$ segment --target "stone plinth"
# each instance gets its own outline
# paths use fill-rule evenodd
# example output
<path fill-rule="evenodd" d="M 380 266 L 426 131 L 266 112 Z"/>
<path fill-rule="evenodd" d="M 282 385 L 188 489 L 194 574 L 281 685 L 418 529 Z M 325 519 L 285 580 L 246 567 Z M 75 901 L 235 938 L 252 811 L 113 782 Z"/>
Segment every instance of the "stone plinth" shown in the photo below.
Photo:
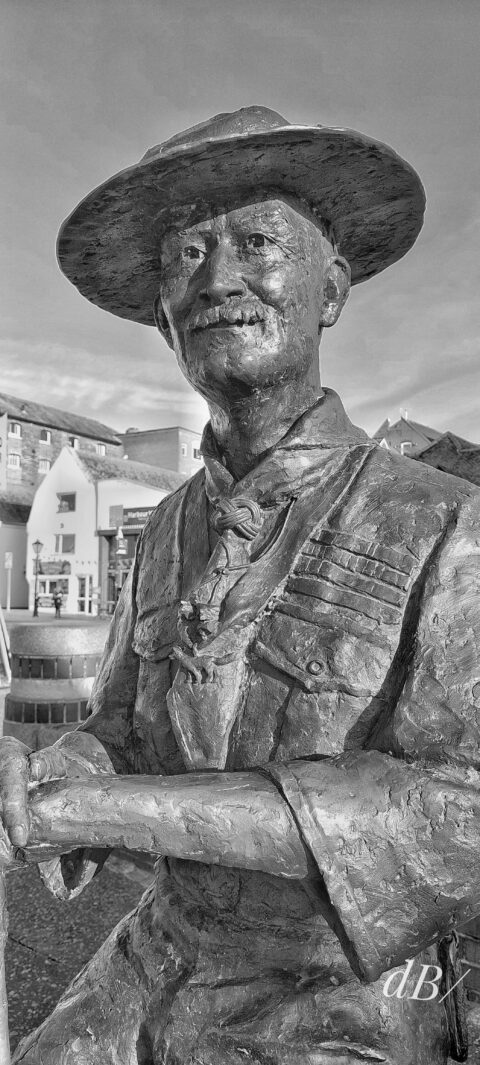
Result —
<path fill-rule="evenodd" d="M 76 624 L 57 626 L 51 624 L 21 625 L 13 627 L 10 634 L 12 674 L 11 689 L 5 700 L 4 735 L 14 735 L 34 749 L 51 744 L 64 732 L 73 728 L 87 716 L 87 705 L 108 631 L 103 623 L 81 626 Z"/>

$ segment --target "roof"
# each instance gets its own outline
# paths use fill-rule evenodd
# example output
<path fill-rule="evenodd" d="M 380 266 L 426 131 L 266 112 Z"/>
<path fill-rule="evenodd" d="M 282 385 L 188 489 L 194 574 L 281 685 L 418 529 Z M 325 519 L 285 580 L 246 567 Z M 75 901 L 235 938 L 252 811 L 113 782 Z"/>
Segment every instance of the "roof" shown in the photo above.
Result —
<path fill-rule="evenodd" d="M 427 447 L 418 452 L 415 458 L 420 461 L 462 478 L 480 486 L 480 445 L 464 439 L 451 432 L 447 432 Z"/>
<path fill-rule="evenodd" d="M 0 415 L 5 414 L 19 421 L 28 422 L 65 431 L 80 436 L 85 436 L 108 443 L 121 444 L 121 437 L 117 432 L 108 426 L 89 418 L 35 402 L 30 400 L 12 396 L 8 394 L 0 393 Z"/>
<path fill-rule="evenodd" d="M 373 439 L 382 439 L 391 426 L 388 416 L 382 423 L 375 433 L 373 435 Z"/>
<path fill-rule="evenodd" d="M 131 437 L 138 434 L 143 435 L 143 434 L 182 431 L 201 437 L 203 431 L 199 431 L 180 425 L 173 426 L 169 426 L 150 429 L 144 429 L 133 427 L 126 430 L 121 434 L 122 438 L 127 437 Z"/>
<path fill-rule="evenodd" d="M 36 490 L 34 485 L 12 484 L 0 491 L 0 500 L 5 503 L 18 504 L 31 507 Z"/>
<path fill-rule="evenodd" d="M 450 431 L 446 431 L 439 439 L 439 443 L 449 443 L 455 452 L 459 454 L 463 454 L 480 453 L 480 444 L 472 442 L 461 437 Z M 420 453 L 422 455 L 428 451 L 432 451 L 436 447 L 437 441 L 436 441 Z"/>
<path fill-rule="evenodd" d="M 0 523 L 10 525 L 24 525 L 27 523 L 31 508 L 29 504 L 21 503 L 4 499 L 0 499 Z"/>
<path fill-rule="evenodd" d="M 403 424 L 425 438 L 428 442 L 432 442 L 440 438 L 443 434 L 442 432 L 420 423 L 404 417 L 402 417 L 395 422 L 390 422 L 388 418 L 384 420 L 380 427 L 373 435 L 373 439 L 380 439 L 384 438 L 388 439 L 388 434 L 397 430 Z"/>
<path fill-rule="evenodd" d="M 165 490 L 167 492 L 172 492 L 185 482 L 186 476 L 174 471 L 135 461 L 108 456 L 102 457 L 76 452 L 72 452 L 78 462 L 85 471 L 90 480 L 96 482 L 104 480 L 121 479 Z"/>
<path fill-rule="evenodd" d="M 409 419 L 399 419 L 419 433 L 423 435 L 432 441 L 438 440 L 443 434 L 442 432 L 425 425 Z"/>

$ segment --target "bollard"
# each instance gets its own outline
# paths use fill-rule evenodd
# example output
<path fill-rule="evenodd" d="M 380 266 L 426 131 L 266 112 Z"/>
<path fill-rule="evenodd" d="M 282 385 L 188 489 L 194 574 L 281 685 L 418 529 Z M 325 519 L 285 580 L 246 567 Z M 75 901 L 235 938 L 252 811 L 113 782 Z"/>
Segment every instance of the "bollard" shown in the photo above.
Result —
<path fill-rule="evenodd" d="M 5 700 L 4 735 L 14 735 L 33 750 L 51 744 L 64 732 L 73 728 L 87 716 L 87 705 L 109 627 L 104 623 L 82 625 L 74 624 L 58 626 L 50 624 L 41 625 L 21 625 L 13 627 L 10 634 L 11 665 L 12 671 L 11 689 Z"/>

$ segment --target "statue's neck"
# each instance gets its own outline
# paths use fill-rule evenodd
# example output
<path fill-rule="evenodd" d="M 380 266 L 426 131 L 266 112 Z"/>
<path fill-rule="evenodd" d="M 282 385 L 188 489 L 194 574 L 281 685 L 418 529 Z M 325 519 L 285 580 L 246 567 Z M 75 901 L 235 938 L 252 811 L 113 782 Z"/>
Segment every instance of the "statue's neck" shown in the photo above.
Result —
<path fill-rule="evenodd" d="M 212 430 L 227 467 L 236 480 L 240 480 L 257 465 L 264 453 L 276 445 L 304 412 L 310 408 L 323 393 L 318 383 L 298 384 L 295 389 L 287 390 L 283 387 L 269 389 L 234 402 L 220 405 L 209 403 Z"/>

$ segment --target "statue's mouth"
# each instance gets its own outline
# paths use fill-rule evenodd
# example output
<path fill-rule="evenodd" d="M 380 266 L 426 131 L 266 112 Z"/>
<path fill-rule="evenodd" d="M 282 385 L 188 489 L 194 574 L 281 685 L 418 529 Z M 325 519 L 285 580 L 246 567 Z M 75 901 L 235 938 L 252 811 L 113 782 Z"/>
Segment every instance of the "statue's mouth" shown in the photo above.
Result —
<path fill-rule="evenodd" d="M 203 309 L 193 314 L 188 325 L 189 331 L 194 332 L 207 329 L 253 326 L 266 320 L 266 309 L 257 301 L 246 300 L 242 301 L 235 300 L 221 305 Z"/>

